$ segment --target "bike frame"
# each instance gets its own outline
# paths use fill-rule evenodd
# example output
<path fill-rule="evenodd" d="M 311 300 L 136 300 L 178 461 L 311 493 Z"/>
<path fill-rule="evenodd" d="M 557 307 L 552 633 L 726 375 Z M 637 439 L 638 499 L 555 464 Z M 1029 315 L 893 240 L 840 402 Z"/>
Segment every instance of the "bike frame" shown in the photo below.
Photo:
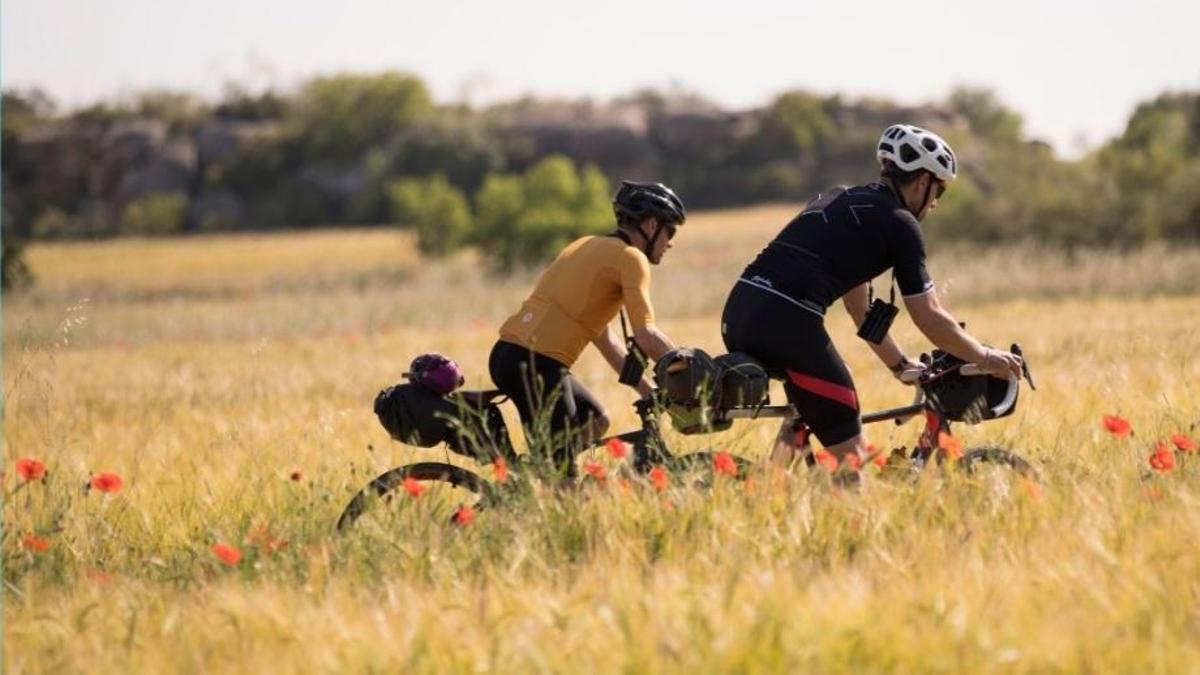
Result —
<path fill-rule="evenodd" d="M 947 368 L 913 371 L 910 378 L 902 375 L 901 379 L 916 386 L 913 404 L 864 414 L 861 418 L 863 425 L 892 420 L 899 426 L 918 414 L 924 416 L 924 426 L 913 449 L 909 451 L 904 446 L 891 450 L 892 454 L 900 453 L 912 462 L 917 469 L 923 468 L 939 449 L 942 434 L 951 435 L 950 422 L 934 400 L 926 394 L 924 387 L 953 372 L 971 375 L 980 374 L 976 366 L 964 363 Z M 595 444 L 598 448 L 614 438 L 633 445 L 635 469 L 643 473 L 653 466 L 674 458 L 662 436 L 658 418 L 664 408 L 656 391 L 650 398 L 637 400 L 634 406 L 641 422 L 641 429 L 603 438 Z M 791 421 L 789 457 L 771 458 L 787 464 L 798 452 L 809 466 L 816 462 L 811 442 L 811 429 L 792 405 L 764 405 L 719 411 L 714 419 L 716 423 L 739 419 L 783 419 Z M 1016 403 L 1019 379 L 1010 378 L 1007 397 L 991 412 L 1000 417 Z M 1026 363 L 1023 377 L 1036 389 Z M 1012 353 L 1021 354 L 1020 345 L 1013 344 Z"/>

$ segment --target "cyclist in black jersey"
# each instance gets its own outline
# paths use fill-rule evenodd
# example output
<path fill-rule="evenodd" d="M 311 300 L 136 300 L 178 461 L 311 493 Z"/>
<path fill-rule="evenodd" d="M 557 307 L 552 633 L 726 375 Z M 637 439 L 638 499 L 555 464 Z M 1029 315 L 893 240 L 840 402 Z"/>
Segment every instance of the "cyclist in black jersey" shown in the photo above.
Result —
<path fill-rule="evenodd" d="M 824 328 L 824 312 L 839 298 L 860 327 L 868 310 L 870 281 L 890 269 L 914 324 L 938 347 L 999 377 L 1020 376 L 1021 360 L 1017 355 L 985 347 L 965 331 L 939 303 L 925 263 L 926 253 L 920 223 L 934 208 L 958 169 L 952 148 L 936 134 L 911 125 L 896 124 L 885 130 L 875 151 L 882 167 L 880 181 L 853 187 L 839 187 L 817 195 L 749 264 L 728 297 L 722 317 L 722 333 L 727 349 L 751 354 L 785 376 L 785 392 L 819 440 L 840 462 L 853 453 L 861 460 L 865 452 L 857 395 L 851 375 Z M 889 335 L 878 344 L 867 343 L 893 374 L 923 367 L 904 353 Z M 776 457 L 789 457 L 795 441 L 786 422 L 778 438 Z"/>

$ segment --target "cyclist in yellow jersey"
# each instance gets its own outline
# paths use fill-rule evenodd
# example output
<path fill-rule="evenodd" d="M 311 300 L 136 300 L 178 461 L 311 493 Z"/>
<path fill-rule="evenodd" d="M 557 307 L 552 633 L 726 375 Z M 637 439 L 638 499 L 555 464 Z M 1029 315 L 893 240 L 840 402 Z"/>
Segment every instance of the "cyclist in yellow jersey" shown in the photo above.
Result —
<path fill-rule="evenodd" d="M 687 217 L 684 205 L 671 189 L 659 183 L 623 181 L 613 203 L 618 228 L 611 235 L 583 237 L 569 244 L 546 269 L 519 310 L 505 321 L 489 359 L 489 371 L 498 388 L 516 403 L 532 450 L 549 450 L 555 467 L 569 475 L 574 471 L 574 453 L 604 435 L 610 421 L 601 403 L 568 371 L 588 344 L 595 345 L 613 369 L 619 374 L 627 349 L 610 324 L 624 305 L 632 324 L 634 341 L 650 358 L 657 359 L 675 346 L 655 325 L 653 308 L 649 297 L 650 265 L 661 262 L 677 230 Z M 552 434 L 545 445 L 533 437 L 543 426 Z M 642 395 L 649 395 L 651 387 L 644 379 L 637 388 Z"/>

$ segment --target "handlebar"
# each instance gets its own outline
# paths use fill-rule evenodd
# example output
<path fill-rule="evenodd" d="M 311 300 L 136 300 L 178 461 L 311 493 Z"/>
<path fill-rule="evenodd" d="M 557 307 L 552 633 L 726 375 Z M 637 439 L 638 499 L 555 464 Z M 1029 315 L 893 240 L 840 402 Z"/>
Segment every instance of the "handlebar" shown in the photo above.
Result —
<path fill-rule="evenodd" d="M 934 359 L 928 354 L 921 354 L 920 359 L 922 363 L 931 364 L 927 368 L 906 370 L 900 373 L 899 378 L 903 383 L 910 384 L 925 385 L 953 372 L 957 372 L 965 376 L 976 376 L 986 374 L 978 364 L 958 362 L 941 367 L 932 364 Z M 1019 344 L 1013 343 L 1010 349 L 1011 353 L 1022 358 L 1022 374 L 1025 380 L 1029 383 L 1031 390 L 1037 390 L 1031 374 L 1028 360 L 1024 355 Z M 1003 379 L 1016 379 L 1011 377 Z"/>

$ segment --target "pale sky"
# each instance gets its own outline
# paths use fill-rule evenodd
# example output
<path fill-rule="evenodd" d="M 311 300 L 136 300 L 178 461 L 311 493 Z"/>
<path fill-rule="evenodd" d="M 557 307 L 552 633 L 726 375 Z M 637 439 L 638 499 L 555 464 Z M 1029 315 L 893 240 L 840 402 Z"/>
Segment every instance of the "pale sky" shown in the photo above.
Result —
<path fill-rule="evenodd" d="M 989 87 L 1025 118 L 1027 131 L 1069 155 L 1078 154 L 1080 139 L 1092 145 L 1120 132 L 1135 104 L 1168 89 L 1200 90 L 1200 0 L 889 2 L 737 0 L 733 2 L 596 0 L 585 3 L 556 0 L 393 2 L 382 0 L 4 0 L 0 72 L 5 87 L 41 86 L 67 108 L 152 87 L 186 89 L 214 99 L 227 82 L 288 88 L 309 76 L 337 71 L 408 70 L 422 77 L 438 101 L 490 102 L 529 93 L 550 96 L 609 98 L 643 86 L 682 85 L 731 108 L 759 106 L 784 89 L 799 88 L 851 97 L 882 96 L 907 104 L 940 99 L 957 83 Z"/>

